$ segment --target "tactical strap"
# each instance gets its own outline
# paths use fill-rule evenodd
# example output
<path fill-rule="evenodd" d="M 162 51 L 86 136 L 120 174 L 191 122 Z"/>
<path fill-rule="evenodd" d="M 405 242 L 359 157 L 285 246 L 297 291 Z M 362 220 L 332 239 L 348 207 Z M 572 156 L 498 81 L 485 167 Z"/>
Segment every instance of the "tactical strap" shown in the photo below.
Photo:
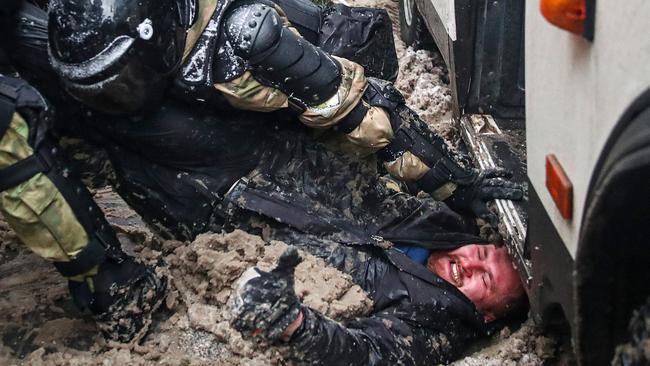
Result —
<path fill-rule="evenodd" d="M 0 170 L 0 192 L 5 191 L 18 185 L 28 180 L 38 173 L 47 173 L 51 168 L 50 162 L 40 154 L 36 153 L 4 169 Z"/>
<path fill-rule="evenodd" d="M 11 86 L 0 82 L 0 139 L 3 137 L 11 122 L 16 106 L 16 100 L 18 96 L 16 90 Z"/>
<path fill-rule="evenodd" d="M 66 277 L 71 277 L 86 273 L 96 266 L 104 262 L 107 256 L 106 251 L 106 244 L 101 243 L 98 237 L 93 237 L 82 251 L 73 259 L 67 262 L 55 262 L 53 263 L 59 273 Z"/>
<path fill-rule="evenodd" d="M 317 44 L 319 40 L 319 33 L 321 26 L 322 13 L 321 8 L 309 1 L 299 0 L 273 0 L 284 12 L 292 26 L 296 28 L 303 37 L 313 44 Z"/>
<path fill-rule="evenodd" d="M 340 132 L 347 134 L 351 132 L 355 129 L 360 125 L 369 109 L 363 102 L 360 102 L 333 128 Z"/>

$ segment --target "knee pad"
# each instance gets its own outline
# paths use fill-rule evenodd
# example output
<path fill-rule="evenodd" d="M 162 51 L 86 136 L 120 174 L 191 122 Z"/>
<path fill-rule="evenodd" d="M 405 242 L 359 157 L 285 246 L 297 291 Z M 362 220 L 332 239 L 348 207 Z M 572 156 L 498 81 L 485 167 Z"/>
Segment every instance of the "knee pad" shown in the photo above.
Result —
<path fill-rule="evenodd" d="M 283 26 L 279 15 L 271 6 L 260 3 L 247 3 L 232 9 L 227 15 L 224 23 L 226 35 L 234 49 L 236 55 L 246 60 L 253 75 L 262 83 L 279 89 L 289 96 L 290 100 L 303 109 L 323 103 L 336 93 L 341 82 L 341 66 L 335 59 L 290 30 Z"/>

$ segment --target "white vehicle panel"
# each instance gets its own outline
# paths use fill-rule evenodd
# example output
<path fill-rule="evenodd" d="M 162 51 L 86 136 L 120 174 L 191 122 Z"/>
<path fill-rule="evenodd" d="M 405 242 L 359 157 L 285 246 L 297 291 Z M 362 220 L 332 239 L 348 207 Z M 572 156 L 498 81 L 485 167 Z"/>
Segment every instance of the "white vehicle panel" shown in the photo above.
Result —
<path fill-rule="evenodd" d="M 623 113 L 640 94 L 650 87 L 650 33 L 647 28 L 650 17 L 650 0 L 628 0 L 621 2 L 610 0 L 597 1 L 594 43 L 553 26 L 542 17 L 538 6 L 528 6 L 526 10 L 526 102 L 527 158 L 528 174 L 533 185 L 570 253 L 575 259 L 584 203 L 594 166 L 612 129 Z M 545 186 L 545 158 L 546 154 L 555 154 L 574 186 L 573 221 L 567 221 L 562 218 Z"/>
<path fill-rule="evenodd" d="M 457 36 L 456 33 L 456 29 L 454 0 L 431 0 L 431 1 L 437 12 L 451 40 L 455 41 Z"/>

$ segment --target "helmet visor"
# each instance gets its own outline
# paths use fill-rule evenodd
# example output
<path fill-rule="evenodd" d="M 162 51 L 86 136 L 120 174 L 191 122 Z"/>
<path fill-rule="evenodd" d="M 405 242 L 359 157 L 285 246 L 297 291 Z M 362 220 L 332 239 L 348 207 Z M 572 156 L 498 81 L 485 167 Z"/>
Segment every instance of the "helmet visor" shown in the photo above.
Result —
<path fill-rule="evenodd" d="M 49 47 L 50 60 L 55 71 L 61 76 L 68 91 L 72 96 L 94 109 L 111 114 L 134 114 L 152 106 L 153 101 L 158 101 L 165 87 L 164 83 L 170 74 L 177 70 L 181 61 L 185 39 L 184 29 L 176 26 L 171 26 L 166 29 L 156 29 L 153 37 L 147 40 L 124 35 L 117 37 L 92 58 L 76 63 L 62 61 L 58 56 L 60 51 Z"/>
<path fill-rule="evenodd" d="M 51 63 L 55 71 L 66 81 L 80 82 L 85 81 L 98 80 L 103 78 L 110 73 L 110 71 L 120 67 L 121 60 L 125 60 L 128 56 L 129 52 L 136 40 L 128 36 L 121 36 L 114 39 L 106 48 L 90 59 L 77 63 L 66 63 L 53 56 L 51 47 L 48 49 Z"/>
<path fill-rule="evenodd" d="M 68 92 L 76 99 L 92 108 L 105 113 L 117 115 L 141 113 L 156 106 L 162 98 L 168 78 L 133 60 L 120 70 L 116 75 L 90 83 L 82 83 L 67 79 L 64 83 Z"/>

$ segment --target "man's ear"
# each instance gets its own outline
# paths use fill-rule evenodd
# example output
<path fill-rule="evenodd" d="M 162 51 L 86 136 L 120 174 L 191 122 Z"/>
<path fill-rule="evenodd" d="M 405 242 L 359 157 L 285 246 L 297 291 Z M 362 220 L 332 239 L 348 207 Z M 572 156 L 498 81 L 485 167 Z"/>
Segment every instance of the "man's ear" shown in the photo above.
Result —
<path fill-rule="evenodd" d="M 492 321 L 496 320 L 496 319 L 495 315 L 491 312 L 488 312 L 484 314 L 484 319 L 486 323 L 492 322 Z"/>

